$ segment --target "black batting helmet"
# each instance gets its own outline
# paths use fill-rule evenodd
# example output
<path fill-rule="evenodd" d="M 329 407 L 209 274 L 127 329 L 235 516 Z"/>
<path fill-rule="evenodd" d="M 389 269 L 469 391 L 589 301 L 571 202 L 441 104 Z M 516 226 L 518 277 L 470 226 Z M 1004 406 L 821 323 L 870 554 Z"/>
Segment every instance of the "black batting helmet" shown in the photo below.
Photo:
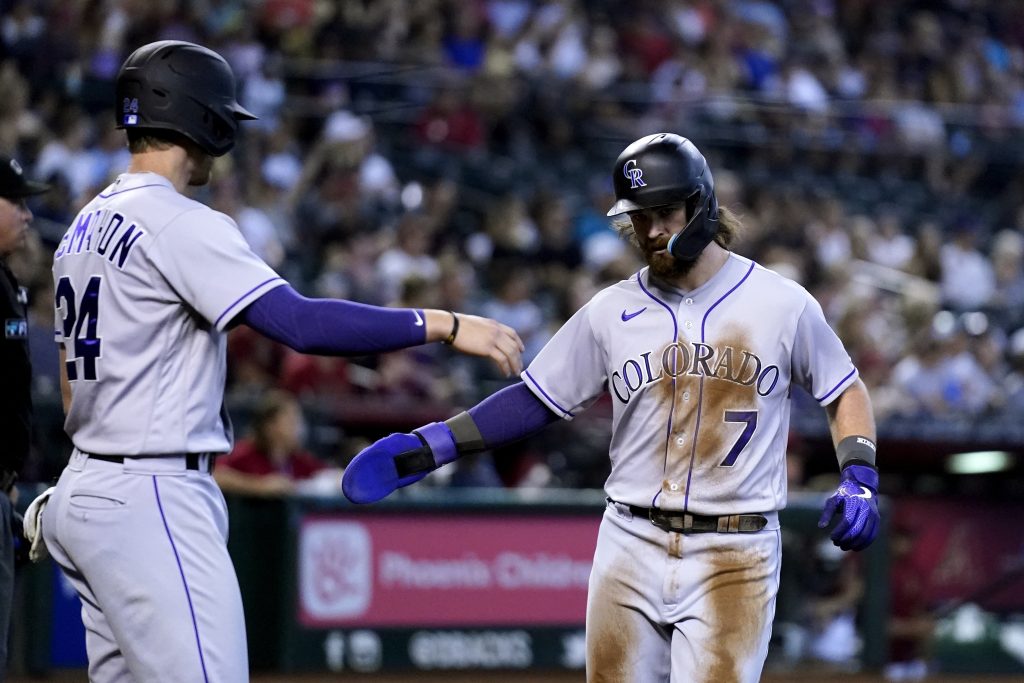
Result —
<path fill-rule="evenodd" d="M 258 118 L 236 102 L 234 76 L 229 65 L 218 53 L 201 46 L 183 41 L 167 40 L 147 44 L 134 51 L 122 65 L 116 80 L 116 115 L 118 128 L 167 130 L 182 134 L 212 156 L 221 156 L 233 148 L 238 121 Z"/>
<path fill-rule="evenodd" d="M 675 257 L 684 260 L 695 260 L 717 234 L 719 213 L 712 175 L 705 158 L 693 143 L 684 137 L 670 133 L 659 133 L 638 139 L 625 148 L 616 161 L 613 174 L 616 201 L 607 214 L 612 216 L 639 210 L 675 204 L 685 204 L 687 224 L 682 231 L 672 236 L 667 249 Z"/>

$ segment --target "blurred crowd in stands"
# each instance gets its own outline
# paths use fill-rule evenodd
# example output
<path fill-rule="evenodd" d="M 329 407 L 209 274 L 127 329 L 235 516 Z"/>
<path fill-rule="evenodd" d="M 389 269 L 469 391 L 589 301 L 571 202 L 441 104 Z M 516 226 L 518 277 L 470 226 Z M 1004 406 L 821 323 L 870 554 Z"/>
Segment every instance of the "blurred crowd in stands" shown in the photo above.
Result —
<path fill-rule="evenodd" d="M 738 211 L 747 229 L 736 251 L 799 281 L 817 297 L 859 366 L 881 419 L 917 425 L 993 422 L 1015 429 L 1024 411 L 1024 59 L 1024 17 L 1016 3 L 993 0 L 874 1 L 852 0 L 344 0 L 0 0 L 0 149 L 18 155 L 30 173 L 58 187 L 33 205 L 40 242 L 22 257 L 23 281 L 30 281 L 39 394 L 56 393 L 49 266 L 52 247 L 82 203 L 126 167 L 127 149 L 113 122 L 112 82 L 121 60 L 140 44 L 164 38 L 197 41 L 221 52 L 235 69 L 242 103 L 261 118 L 245 126 L 237 150 L 217 163 L 215 180 L 200 198 L 234 217 L 254 249 L 304 293 L 380 304 L 449 308 L 489 315 L 515 327 L 526 343 L 527 362 L 566 318 L 601 287 L 630 275 L 643 265 L 608 226 L 611 164 L 620 149 L 638 136 L 667 129 L 691 137 L 710 159 L 720 202 Z M 245 401 L 274 386 L 341 415 L 345 433 L 412 427 L 473 403 L 503 382 L 483 365 L 455 358 L 436 345 L 372 359 L 324 359 L 297 355 L 240 328 L 232 333 L 230 394 Z M 527 460 L 501 476 L 506 482 L 550 478 Z M 582 477 L 561 483 L 599 484 Z"/>

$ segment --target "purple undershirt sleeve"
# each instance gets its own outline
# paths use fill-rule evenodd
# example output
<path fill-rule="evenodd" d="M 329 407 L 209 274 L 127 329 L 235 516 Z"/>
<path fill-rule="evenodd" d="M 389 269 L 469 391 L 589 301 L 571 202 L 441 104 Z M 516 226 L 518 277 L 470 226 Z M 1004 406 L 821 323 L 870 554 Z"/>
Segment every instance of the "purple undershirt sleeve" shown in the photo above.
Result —
<path fill-rule="evenodd" d="M 562 420 L 530 391 L 522 381 L 495 393 L 467 411 L 476 424 L 487 448 L 496 448 L 537 433 L 550 424 Z"/>
<path fill-rule="evenodd" d="M 288 285 L 282 285 L 271 290 L 256 300 L 239 314 L 239 320 L 270 339 L 282 343 L 299 352 L 320 355 L 360 355 L 390 351 L 425 344 L 426 331 L 423 312 L 417 309 L 376 307 L 337 299 L 310 299 L 301 295 Z"/>

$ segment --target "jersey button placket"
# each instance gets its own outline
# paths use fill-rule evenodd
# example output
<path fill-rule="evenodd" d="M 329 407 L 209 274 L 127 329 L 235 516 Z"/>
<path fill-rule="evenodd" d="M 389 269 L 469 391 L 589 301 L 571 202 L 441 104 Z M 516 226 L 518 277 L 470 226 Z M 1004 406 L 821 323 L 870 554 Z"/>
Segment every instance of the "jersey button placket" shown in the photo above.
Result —
<path fill-rule="evenodd" d="M 683 328 L 688 331 L 692 331 L 694 327 L 693 321 L 685 318 L 690 314 L 681 307 L 678 310 L 679 319 L 682 321 Z M 687 444 L 687 440 L 682 432 L 677 432 L 674 440 L 676 448 L 683 452 Z M 681 488 L 681 484 L 677 482 L 671 482 L 667 487 L 669 491 L 674 493 L 679 492 Z M 685 401 L 689 401 L 690 395 L 690 391 L 684 391 L 676 396 L 679 396 Z M 686 306 L 693 306 L 693 298 L 687 297 L 682 300 Z M 690 334 L 683 335 L 689 339 Z"/>

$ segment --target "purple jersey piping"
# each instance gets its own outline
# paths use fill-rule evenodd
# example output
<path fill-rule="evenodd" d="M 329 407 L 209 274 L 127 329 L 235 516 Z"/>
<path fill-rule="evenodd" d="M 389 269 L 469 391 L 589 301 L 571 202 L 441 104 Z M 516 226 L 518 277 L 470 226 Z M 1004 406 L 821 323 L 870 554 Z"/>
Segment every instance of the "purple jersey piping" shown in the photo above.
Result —
<path fill-rule="evenodd" d="M 237 299 L 224 310 L 214 323 L 214 327 L 218 327 L 220 321 L 239 303 L 255 291 L 276 280 L 283 280 L 283 278 L 275 277 L 267 280 L 255 286 Z"/>
<path fill-rule="evenodd" d="M 524 373 L 528 379 L 532 382 L 548 401 L 565 415 L 573 418 L 573 414 L 569 411 L 565 409 L 552 398 L 529 372 L 527 369 Z"/>
<path fill-rule="evenodd" d="M 690 462 L 687 477 L 686 490 L 684 498 L 684 511 L 688 510 L 688 503 L 696 449 L 699 435 L 699 429 L 701 421 L 703 388 L 705 377 L 701 375 L 699 381 L 697 417 L 692 442 Z M 750 266 L 742 278 L 720 298 L 710 306 L 703 316 L 701 327 L 701 343 L 705 343 L 706 323 L 712 311 L 743 284 L 748 278 L 754 268 L 755 262 L 751 262 Z"/>
<path fill-rule="evenodd" d="M 855 367 L 850 373 L 843 378 L 839 383 L 823 396 L 820 398 L 814 399 L 820 403 L 825 400 L 830 396 L 841 386 L 857 372 Z"/>
<path fill-rule="evenodd" d="M 637 273 L 636 277 L 641 290 L 650 298 L 657 303 L 664 307 L 671 317 L 673 328 L 672 342 L 677 341 L 678 333 L 678 323 L 674 312 L 669 305 L 652 294 L 644 285 L 642 281 L 641 274 Z M 671 441 L 672 426 L 674 413 L 676 386 L 676 379 L 674 375 L 672 378 L 672 393 L 673 399 L 671 404 L 666 436 L 663 466 L 663 473 L 667 472 L 667 463 Z M 651 504 L 654 508 L 662 490 L 659 490 L 652 499 Z"/>
<path fill-rule="evenodd" d="M 187 580 L 183 569 L 181 560 L 168 524 L 162 505 L 158 488 L 157 477 L 152 476 L 156 500 L 162 521 L 176 561 L 185 591 L 194 632 L 201 666 L 203 673 L 203 680 L 207 683 L 209 683 L 209 677 L 206 670 L 204 657 L 194 609 Z"/>
<path fill-rule="evenodd" d="M 168 187 L 164 184 L 160 183 L 153 183 L 124 189 L 113 192 L 106 194 L 100 193 L 98 196 L 105 199 L 119 194 L 149 187 Z"/>

